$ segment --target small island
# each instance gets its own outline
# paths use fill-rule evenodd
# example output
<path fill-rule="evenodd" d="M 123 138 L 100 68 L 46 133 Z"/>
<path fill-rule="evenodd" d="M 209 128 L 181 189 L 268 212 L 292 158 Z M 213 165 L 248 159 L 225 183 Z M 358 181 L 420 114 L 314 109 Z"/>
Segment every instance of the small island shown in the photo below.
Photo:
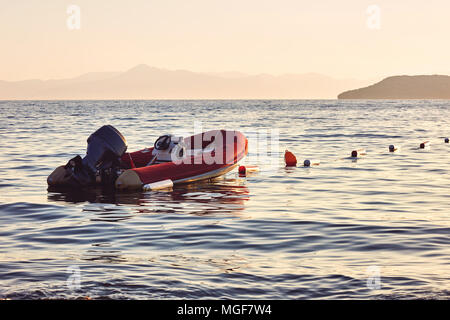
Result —
<path fill-rule="evenodd" d="M 338 95 L 338 99 L 450 99 L 450 76 L 442 75 L 421 75 L 417 76 L 395 76 L 389 77 L 371 86 L 344 92 Z"/>

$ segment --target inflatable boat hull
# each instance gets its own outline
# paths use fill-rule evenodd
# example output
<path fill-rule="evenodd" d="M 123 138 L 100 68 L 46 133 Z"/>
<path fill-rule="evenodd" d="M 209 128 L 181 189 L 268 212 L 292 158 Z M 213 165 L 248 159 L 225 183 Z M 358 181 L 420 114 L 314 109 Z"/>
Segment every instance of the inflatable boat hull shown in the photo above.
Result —
<path fill-rule="evenodd" d="M 143 185 L 171 179 L 174 184 L 188 183 L 207 179 L 211 179 L 225 174 L 235 168 L 240 160 L 246 156 L 248 152 L 248 143 L 246 138 L 240 131 L 213 130 L 183 139 L 190 155 L 177 162 L 168 162 L 147 166 L 148 162 L 151 161 L 153 148 L 145 149 L 131 153 L 127 153 L 122 156 L 122 161 L 132 167 L 121 174 L 116 181 L 115 187 L 120 190 L 126 190 L 141 189 Z"/>

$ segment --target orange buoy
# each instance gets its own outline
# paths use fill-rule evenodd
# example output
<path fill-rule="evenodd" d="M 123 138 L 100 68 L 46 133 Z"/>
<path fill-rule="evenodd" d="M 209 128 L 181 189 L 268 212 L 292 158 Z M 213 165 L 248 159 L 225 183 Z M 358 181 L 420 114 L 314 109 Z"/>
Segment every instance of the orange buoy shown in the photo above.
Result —
<path fill-rule="evenodd" d="M 291 152 L 287 150 L 285 150 L 285 155 L 284 155 L 286 166 L 296 166 L 297 164 L 297 159 L 295 155 Z"/>

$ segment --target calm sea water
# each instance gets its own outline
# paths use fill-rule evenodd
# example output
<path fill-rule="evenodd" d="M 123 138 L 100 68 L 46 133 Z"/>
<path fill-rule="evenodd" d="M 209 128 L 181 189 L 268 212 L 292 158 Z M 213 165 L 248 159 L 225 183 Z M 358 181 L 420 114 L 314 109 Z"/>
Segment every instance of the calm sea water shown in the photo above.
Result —
<path fill-rule="evenodd" d="M 450 136 L 450 101 L 331 101 L 52 101 L 0 102 L 0 298 L 24 299 L 45 298 L 77 298 L 81 297 L 125 299 L 208 298 L 292 299 L 345 298 L 393 298 L 397 299 L 424 298 L 448 299 L 450 295 L 450 180 L 449 173 L 450 145 L 443 142 L 445 136 Z M 159 135 L 180 130 L 192 133 L 195 120 L 202 123 L 204 130 L 220 128 L 237 129 L 248 135 L 279 132 L 279 149 L 270 154 L 281 159 L 286 147 L 294 152 L 301 161 L 308 158 L 321 159 L 321 165 L 313 168 L 284 168 L 282 162 L 276 167 L 260 164 L 264 172 L 243 179 L 233 172 L 218 180 L 173 188 L 172 192 L 107 193 L 97 190 L 60 193 L 47 191 L 46 177 L 55 168 L 77 154 L 84 155 L 87 136 L 103 124 L 112 124 L 127 137 L 130 151 L 150 146 Z M 246 161 L 249 165 L 262 160 L 259 154 L 265 144 L 257 142 Z M 356 161 L 346 158 L 355 148 L 365 148 L 368 155 Z M 426 139 L 432 142 L 430 149 L 419 150 L 417 145 Z M 388 153 L 389 144 L 402 145 L 401 151 L 393 154 Z"/>

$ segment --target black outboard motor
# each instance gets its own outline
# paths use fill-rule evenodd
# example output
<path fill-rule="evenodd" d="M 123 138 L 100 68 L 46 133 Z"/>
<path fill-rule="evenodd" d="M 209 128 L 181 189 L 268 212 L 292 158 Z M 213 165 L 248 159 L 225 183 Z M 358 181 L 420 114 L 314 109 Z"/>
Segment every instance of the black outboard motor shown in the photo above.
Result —
<path fill-rule="evenodd" d="M 84 166 L 90 169 L 94 173 L 100 168 L 98 167 L 105 168 L 110 167 L 111 163 L 112 162 L 123 155 L 127 149 L 127 142 L 120 132 L 111 125 L 105 125 L 92 134 L 87 140 L 88 146 L 86 155 L 82 162 Z"/>
<path fill-rule="evenodd" d="M 120 158 L 125 152 L 127 148 L 127 142 L 120 132 L 111 125 L 105 125 L 89 136 L 86 156 L 83 158 L 77 156 L 70 160 L 65 166 L 57 168 L 47 179 L 48 184 L 52 186 L 85 186 L 97 184 L 108 185 L 113 185 L 117 177 L 117 172 L 120 167 Z"/>

